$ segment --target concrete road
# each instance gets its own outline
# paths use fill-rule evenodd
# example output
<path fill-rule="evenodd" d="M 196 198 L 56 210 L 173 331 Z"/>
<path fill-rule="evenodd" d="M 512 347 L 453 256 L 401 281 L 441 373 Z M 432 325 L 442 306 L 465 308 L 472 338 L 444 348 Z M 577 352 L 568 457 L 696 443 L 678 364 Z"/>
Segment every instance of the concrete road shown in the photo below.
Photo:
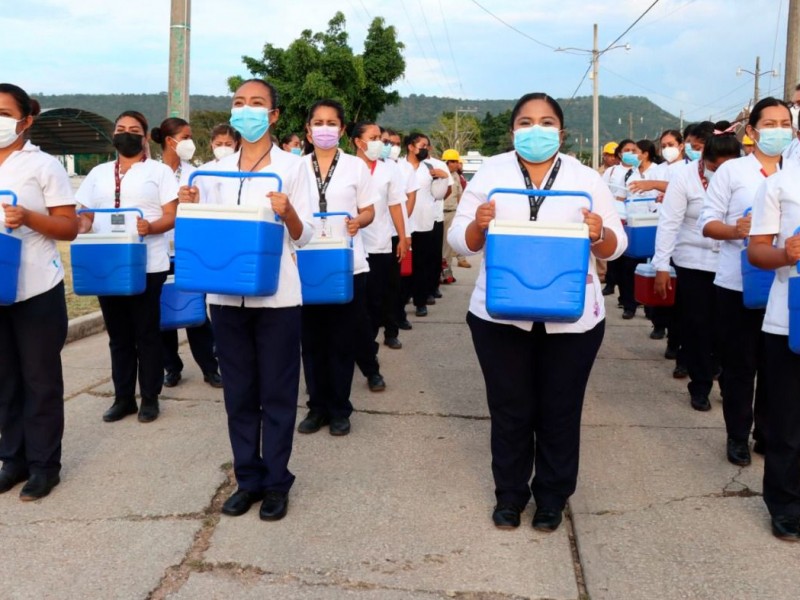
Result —
<path fill-rule="evenodd" d="M 296 435 L 291 467 L 297 477 L 286 519 L 271 524 L 259 521 L 256 509 L 239 519 L 220 516 L 219 506 L 234 488 L 222 393 L 205 385 L 184 344 L 180 349 L 187 365 L 181 385 L 164 391 L 161 418 L 146 426 L 131 418 L 109 425 L 99 418 L 111 401 L 110 371 L 106 336 L 103 332 L 72 342 L 63 350 L 67 395 L 62 484 L 48 497 L 32 504 L 18 501 L 19 487 L 0 496 L 0 599 L 125 599 L 332 599 L 381 600 L 459 598 L 468 600 L 547 599 L 797 598 L 800 593 L 800 547 L 773 539 L 760 493 L 763 460 L 756 454 L 752 466 L 738 469 L 725 461 L 725 435 L 718 393 L 708 414 L 691 410 L 684 382 L 671 379 L 671 363 L 663 359 L 664 342 L 648 340 L 649 324 L 642 316 L 624 322 L 610 297 L 606 338 L 591 379 L 584 415 L 581 476 L 564 526 L 549 536 L 530 528 L 530 506 L 518 531 L 497 531 L 490 522 L 493 498 L 484 389 L 464 318 L 476 270 L 456 269 L 457 284 L 443 287 L 444 296 L 410 332 L 402 332 L 403 349 L 379 352 L 389 389 L 372 395 L 360 374 L 354 379 L 352 435 L 335 439 L 324 430 L 310 436 Z"/>

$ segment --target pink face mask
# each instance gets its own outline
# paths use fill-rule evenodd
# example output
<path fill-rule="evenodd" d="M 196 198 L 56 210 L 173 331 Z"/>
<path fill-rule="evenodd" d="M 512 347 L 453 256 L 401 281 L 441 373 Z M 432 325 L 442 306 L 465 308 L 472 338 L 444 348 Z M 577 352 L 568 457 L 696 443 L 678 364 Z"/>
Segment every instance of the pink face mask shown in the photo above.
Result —
<path fill-rule="evenodd" d="M 323 150 L 327 150 L 335 147 L 338 145 L 340 134 L 339 128 L 334 126 L 315 126 L 311 128 L 312 143 L 315 147 Z"/>

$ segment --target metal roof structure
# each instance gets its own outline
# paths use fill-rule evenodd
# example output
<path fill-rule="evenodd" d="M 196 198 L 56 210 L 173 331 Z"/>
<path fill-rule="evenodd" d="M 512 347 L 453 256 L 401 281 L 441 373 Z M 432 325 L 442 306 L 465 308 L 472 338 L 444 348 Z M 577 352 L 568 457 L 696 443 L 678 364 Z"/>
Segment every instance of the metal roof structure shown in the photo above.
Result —
<path fill-rule="evenodd" d="M 56 108 L 42 111 L 35 119 L 34 123 L 30 130 L 30 140 L 46 152 L 53 155 L 97 154 L 109 154 L 115 152 L 112 142 L 114 124 L 108 119 L 97 114 L 79 109 L 67 108 Z"/>

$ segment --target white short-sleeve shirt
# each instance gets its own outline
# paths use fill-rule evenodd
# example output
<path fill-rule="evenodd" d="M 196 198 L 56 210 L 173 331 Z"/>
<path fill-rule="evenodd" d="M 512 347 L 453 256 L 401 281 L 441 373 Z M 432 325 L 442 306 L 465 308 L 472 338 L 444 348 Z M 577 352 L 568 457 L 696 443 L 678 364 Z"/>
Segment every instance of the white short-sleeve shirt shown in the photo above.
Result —
<path fill-rule="evenodd" d="M 163 217 L 163 206 L 177 199 L 178 187 L 175 175 L 171 168 L 158 161 L 148 159 L 133 164 L 121 178 L 120 185 L 120 208 L 137 208 L 142 211 L 144 219 L 152 222 Z M 76 199 L 81 206 L 88 208 L 114 208 L 115 188 L 115 160 L 99 165 L 92 169 L 76 193 Z M 147 248 L 147 273 L 168 271 L 169 267 L 169 243 L 165 234 L 153 234 L 144 237 Z M 99 213 L 94 216 L 93 232 L 108 233 L 113 232 L 110 214 Z M 136 213 L 124 211 L 125 231 L 136 234 Z"/>
<path fill-rule="evenodd" d="M 750 235 L 776 235 L 778 248 L 784 248 L 786 239 L 792 236 L 800 224 L 800 164 L 793 161 L 787 161 L 785 169 L 767 178 L 757 190 L 753 204 L 753 216 Z M 790 276 L 797 276 L 797 265 L 782 267 L 776 270 L 776 276 L 771 287 L 762 328 L 767 333 L 788 336 L 789 330 L 788 293 Z"/>
<path fill-rule="evenodd" d="M 187 185 L 189 178 L 193 172 L 197 170 L 197 168 L 187 161 L 181 160 L 179 167 L 174 173 L 174 175 L 179 187 Z M 174 229 L 171 229 L 164 234 L 167 240 L 169 247 L 170 256 L 174 256 Z"/>
<path fill-rule="evenodd" d="M 49 208 L 74 205 L 75 201 L 68 175 L 59 161 L 28 141 L 21 150 L 13 152 L 0 166 L 0 190 L 11 190 L 18 196 L 18 204 L 33 212 L 47 215 Z M 24 225 L 11 233 L 21 239 L 21 261 L 17 286 L 16 302 L 20 302 L 49 291 L 64 279 L 64 270 L 55 241 Z M 11 197 L 0 195 L 0 202 L 11 205 Z M 0 208 L 0 226 L 3 222 L 3 214 Z"/>
<path fill-rule="evenodd" d="M 389 207 L 404 204 L 406 199 L 402 178 L 397 168 L 392 164 L 376 161 L 371 176 L 371 182 L 373 189 L 371 197 L 375 199 L 374 207 L 375 215 L 372 223 L 361 231 L 367 254 L 380 254 L 391 253 L 392 245 L 392 236 L 396 234 Z"/>
<path fill-rule="evenodd" d="M 327 212 L 347 212 L 354 218 L 358 216 L 358 211 L 374 204 L 374 199 L 369 169 L 360 158 L 345 153 L 340 150 L 338 163 L 328 185 L 326 192 Z M 362 231 L 358 231 L 353 238 L 354 274 L 367 273 L 369 269 Z M 312 203 L 313 212 L 320 212 L 318 188 L 310 154 L 301 157 L 306 166 L 307 175 L 312 182 Z M 331 217 L 326 220 L 326 227 L 334 236 L 347 236 L 345 221 L 343 217 Z M 315 232 L 322 234 L 322 219 L 314 217 Z"/>
<path fill-rule="evenodd" d="M 698 225 L 701 232 L 706 225 L 713 221 L 719 221 L 727 225 L 735 225 L 746 209 L 752 207 L 756 193 L 765 178 L 762 166 L 754 153 L 744 157 L 727 161 L 720 166 L 709 183 Z M 742 292 L 741 259 L 741 251 L 744 247 L 743 240 L 721 240 L 715 285 L 734 291 Z"/>
<path fill-rule="evenodd" d="M 448 242 L 457 253 L 464 255 L 475 255 L 466 242 L 466 229 L 475 218 L 478 207 L 488 201 L 488 192 L 497 187 L 525 189 L 525 183 L 515 151 L 487 158 L 465 189 L 447 236 Z M 584 191 L 593 198 L 593 211 L 602 217 L 604 227 L 614 232 L 618 242 L 616 250 L 608 260 L 612 260 L 620 256 L 627 246 L 627 239 L 620 219 L 615 209 L 612 195 L 598 173 L 582 164 L 576 159 L 560 153 L 561 165 L 551 190 Z M 588 331 L 605 318 L 605 310 L 601 284 L 596 272 L 595 260 L 589 255 L 589 273 L 592 277 L 592 282 L 587 284 L 586 300 L 583 314 L 577 322 L 569 323 L 546 322 L 545 326 L 548 333 L 572 333 Z M 586 207 L 586 200 L 577 198 L 547 198 L 541 206 L 537 220 L 544 222 L 583 222 L 582 208 Z M 486 280 L 485 261 L 482 261 L 477 281 L 471 297 L 469 310 L 480 319 L 514 325 L 522 329 L 531 330 L 534 323 L 527 321 L 505 321 L 493 319 L 486 310 Z M 520 197 L 501 194 L 493 198 L 496 202 L 496 215 L 498 219 L 526 221 L 530 219 L 529 203 Z"/>
<path fill-rule="evenodd" d="M 417 191 L 415 205 L 411 218 L 413 228 L 415 232 L 428 232 L 432 230 L 435 222 L 443 220 L 443 199 L 449 185 L 449 178 L 441 179 L 434 179 L 430 172 L 430 167 L 447 171 L 445 164 L 435 159 L 428 158 L 419 164 L 415 172 L 416 177 Z"/>

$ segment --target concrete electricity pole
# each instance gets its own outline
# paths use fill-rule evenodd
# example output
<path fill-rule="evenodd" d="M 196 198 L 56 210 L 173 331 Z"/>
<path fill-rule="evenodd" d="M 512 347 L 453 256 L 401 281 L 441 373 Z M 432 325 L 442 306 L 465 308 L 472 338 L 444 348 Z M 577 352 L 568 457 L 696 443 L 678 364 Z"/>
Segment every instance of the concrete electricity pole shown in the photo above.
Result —
<path fill-rule="evenodd" d="M 789 0 L 789 7 L 787 29 L 787 35 L 785 68 L 784 91 L 783 99 L 791 101 L 793 97 L 795 87 L 800 81 L 800 0 Z"/>
<path fill-rule="evenodd" d="M 170 48 L 169 59 L 168 117 L 180 117 L 188 120 L 190 111 L 189 102 L 190 31 L 191 0 L 171 0 Z"/>

